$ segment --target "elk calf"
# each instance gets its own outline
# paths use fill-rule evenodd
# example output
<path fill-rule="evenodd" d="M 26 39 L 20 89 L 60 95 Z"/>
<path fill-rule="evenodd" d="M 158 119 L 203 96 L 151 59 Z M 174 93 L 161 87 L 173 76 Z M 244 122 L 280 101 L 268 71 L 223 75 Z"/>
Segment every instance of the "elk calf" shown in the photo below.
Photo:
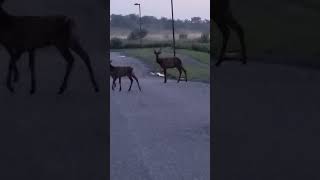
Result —
<path fill-rule="evenodd" d="M 89 73 L 92 84 L 96 92 L 98 90 L 98 86 L 95 80 L 89 56 L 81 46 L 74 32 L 74 21 L 66 16 L 46 16 L 42 17 L 34 16 L 14 16 L 6 12 L 2 7 L 5 0 L 0 0 L 0 42 L 8 51 L 11 57 L 9 65 L 9 70 L 7 76 L 7 87 L 12 93 L 14 90 L 11 83 L 12 72 L 14 75 L 14 80 L 18 81 L 18 73 L 16 63 L 24 52 L 29 52 L 29 64 L 31 72 L 31 88 L 30 93 L 35 93 L 35 79 L 34 64 L 35 50 L 41 48 L 52 46 L 56 47 L 67 62 L 65 75 L 59 91 L 59 94 L 63 93 L 67 87 L 68 81 L 74 62 L 74 58 L 70 50 L 71 49 L 81 57 L 85 64 Z"/>
<path fill-rule="evenodd" d="M 141 92 L 141 89 L 139 83 L 139 82 L 133 71 L 133 68 L 129 66 L 113 66 L 111 63 L 112 61 L 110 60 L 110 76 L 112 77 L 113 81 L 112 85 L 112 89 L 113 91 L 116 86 L 116 79 L 119 78 L 119 82 L 120 88 L 119 86 L 119 91 L 121 91 L 121 77 L 127 76 L 130 79 L 131 83 L 129 88 L 128 91 L 131 91 L 131 88 L 133 83 L 133 79 L 135 79 L 137 83 L 139 89 Z"/>
<path fill-rule="evenodd" d="M 177 83 L 179 83 L 181 78 L 182 71 L 184 71 L 185 76 L 185 80 L 187 83 L 187 75 L 186 71 L 183 66 L 182 63 L 182 61 L 177 57 L 172 57 L 160 58 L 159 56 L 161 53 L 161 49 L 158 51 L 154 50 L 154 54 L 156 55 L 156 62 L 160 65 L 164 72 L 164 83 L 168 82 L 167 81 L 167 69 L 172 68 L 176 68 L 179 72 L 179 77 L 177 81 Z"/>

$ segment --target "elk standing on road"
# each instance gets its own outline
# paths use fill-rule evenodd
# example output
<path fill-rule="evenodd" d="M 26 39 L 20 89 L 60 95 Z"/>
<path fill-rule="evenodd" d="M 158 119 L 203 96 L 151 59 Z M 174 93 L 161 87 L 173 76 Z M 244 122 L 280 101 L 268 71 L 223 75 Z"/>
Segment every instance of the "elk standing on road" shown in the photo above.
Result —
<path fill-rule="evenodd" d="M 141 92 L 141 89 L 139 83 L 139 82 L 133 71 L 133 68 L 129 66 L 113 66 L 111 63 L 112 61 L 110 60 L 110 76 L 112 77 L 113 81 L 112 85 L 112 89 L 113 91 L 116 86 L 116 79 L 119 78 L 119 91 L 121 91 L 121 77 L 127 76 L 130 79 L 131 83 L 129 88 L 128 91 L 131 91 L 131 88 L 133 83 L 133 79 L 135 79 L 137 83 L 139 89 Z"/>
<path fill-rule="evenodd" d="M 244 37 L 244 33 L 243 29 L 239 23 L 236 20 L 232 14 L 230 7 L 230 5 L 229 0 L 214 0 L 213 3 L 213 11 L 212 9 L 213 15 L 213 19 L 222 33 L 223 39 L 223 44 L 220 53 L 218 61 L 215 66 L 219 66 L 221 63 L 223 61 L 227 46 L 227 43 L 229 39 L 230 35 L 230 28 L 236 31 L 237 34 L 240 41 L 241 47 L 241 53 L 242 55 L 241 60 L 243 64 L 245 64 L 247 59 L 246 52 L 246 47 Z"/>
<path fill-rule="evenodd" d="M 187 75 L 186 71 L 183 66 L 182 63 L 182 61 L 177 57 L 172 57 L 160 58 L 159 56 L 161 53 L 161 49 L 158 51 L 154 50 L 154 54 L 156 55 L 156 62 L 160 65 L 164 72 L 164 83 L 168 82 L 167 81 L 167 69 L 172 68 L 176 68 L 179 72 L 179 77 L 177 81 L 179 84 L 179 82 L 181 78 L 182 71 L 184 71 L 185 76 L 185 80 L 187 83 Z"/>
<path fill-rule="evenodd" d="M 14 88 L 12 87 L 11 80 L 12 73 L 14 73 L 14 81 L 18 81 L 18 73 L 16 63 L 24 52 L 29 52 L 29 63 L 31 74 L 31 88 L 30 92 L 31 94 L 35 92 L 35 82 L 34 61 L 35 51 L 36 49 L 50 46 L 55 46 L 63 56 L 67 63 L 65 75 L 61 86 L 59 92 L 60 95 L 65 91 L 68 82 L 69 76 L 73 66 L 74 58 L 70 50 L 71 49 L 83 59 L 88 70 L 95 91 L 98 91 L 98 86 L 95 80 L 89 57 L 79 43 L 74 31 L 74 21 L 66 16 L 45 16 L 41 17 L 35 16 L 15 16 L 11 15 L 2 8 L 2 6 L 5 0 L 0 0 L 0 43 L 8 50 L 10 57 L 9 70 L 7 76 L 7 88 L 12 92 L 14 92 Z"/>

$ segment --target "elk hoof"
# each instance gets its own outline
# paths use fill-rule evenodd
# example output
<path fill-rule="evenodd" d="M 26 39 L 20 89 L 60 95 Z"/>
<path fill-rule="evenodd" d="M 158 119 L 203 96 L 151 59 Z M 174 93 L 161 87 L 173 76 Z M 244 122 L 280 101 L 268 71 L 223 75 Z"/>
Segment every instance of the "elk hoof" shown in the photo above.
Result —
<path fill-rule="evenodd" d="M 14 77 L 13 82 L 16 83 L 20 80 L 19 79 L 16 75 L 16 77 Z"/>
<path fill-rule="evenodd" d="M 95 87 L 95 92 L 99 92 L 99 88 Z"/>
<path fill-rule="evenodd" d="M 7 83 L 7 87 L 10 92 L 14 93 L 14 89 L 10 83 Z"/>
<path fill-rule="evenodd" d="M 32 96 L 35 92 L 35 90 L 33 89 L 32 90 L 31 88 L 30 93 Z"/>
<path fill-rule="evenodd" d="M 64 93 L 65 89 L 63 88 L 61 88 L 58 93 L 60 95 Z"/>
<path fill-rule="evenodd" d="M 12 87 L 8 87 L 9 91 L 12 93 L 14 93 L 15 92 L 13 88 Z"/>

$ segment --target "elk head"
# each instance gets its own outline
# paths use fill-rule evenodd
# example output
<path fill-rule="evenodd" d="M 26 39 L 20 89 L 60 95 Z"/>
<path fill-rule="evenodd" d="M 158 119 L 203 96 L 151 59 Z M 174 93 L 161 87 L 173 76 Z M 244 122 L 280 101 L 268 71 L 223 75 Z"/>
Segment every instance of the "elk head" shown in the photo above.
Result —
<path fill-rule="evenodd" d="M 155 48 L 154 50 L 154 54 L 158 55 L 161 54 L 161 47 L 158 52 Z"/>
<path fill-rule="evenodd" d="M 112 59 L 111 61 L 110 59 L 109 64 L 110 69 L 113 69 L 115 67 L 110 63 L 112 63 Z"/>
<path fill-rule="evenodd" d="M 160 47 L 159 51 L 158 51 L 154 49 L 154 55 L 155 53 L 157 60 L 158 58 L 161 53 L 161 49 Z"/>

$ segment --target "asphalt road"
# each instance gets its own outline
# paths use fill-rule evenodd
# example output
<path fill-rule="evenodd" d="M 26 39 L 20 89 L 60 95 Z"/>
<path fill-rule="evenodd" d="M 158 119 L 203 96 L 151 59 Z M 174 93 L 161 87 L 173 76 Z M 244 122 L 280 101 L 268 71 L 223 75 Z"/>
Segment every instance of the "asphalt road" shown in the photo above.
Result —
<path fill-rule="evenodd" d="M 146 66 L 136 59 L 128 57 L 123 57 L 118 53 L 111 53 L 111 57 L 114 65 L 129 65 L 134 67 L 135 73 L 139 79 L 142 89 L 141 93 L 134 82 L 131 93 L 127 91 L 130 81 L 126 78 L 122 78 L 122 91 L 118 92 L 118 85 L 115 91 L 110 90 L 111 136 L 111 180 L 209 180 L 210 178 L 210 114 L 210 88 L 209 84 L 194 82 L 184 82 L 176 83 L 176 80 L 168 80 L 167 84 L 163 84 L 163 78 L 149 75 L 149 71 Z"/>
<path fill-rule="evenodd" d="M 2 50 L 0 54 L 3 60 L 1 65 L 0 108 L 1 117 L 0 124 L 1 129 L 0 134 L 0 139 L 1 145 L 0 152 L 1 160 L 0 164 L 1 172 L 0 179 L 102 179 L 107 178 L 106 174 L 108 151 L 107 143 L 108 137 L 107 121 L 109 116 L 107 111 L 108 103 L 106 77 L 106 70 L 102 67 L 106 67 L 106 63 L 100 60 L 103 56 L 97 52 L 91 56 L 97 79 L 101 90 L 99 93 L 95 93 L 90 83 L 89 77 L 84 64 L 79 58 L 76 58 L 75 67 L 72 72 L 68 88 L 64 94 L 60 96 L 57 93 L 63 78 L 66 64 L 57 51 L 53 50 L 45 51 L 39 51 L 36 60 L 36 66 L 38 89 L 34 95 L 29 95 L 30 83 L 30 75 L 28 67 L 28 62 L 25 55 L 18 64 L 21 75 L 20 81 L 15 85 L 16 93 L 12 95 L 5 86 L 5 79 L 7 71 L 8 58 Z"/>
<path fill-rule="evenodd" d="M 100 93 L 95 93 L 92 89 L 86 67 L 79 57 L 75 56 L 74 68 L 71 74 L 68 88 L 64 95 L 58 96 L 57 92 L 62 81 L 66 66 L 65 62 L 57 50 L 52 48 L 38 49 L 35 61 L 35 69 L 38 86 L 37 91 L 33 96 L 29 95 L 30 81 L 30 73 L 26 53 L 17 64 L 21 77 L 19 83 L 15 84 L 16 94 L 10 94 L 5 85 L 6 74 L 8 70 L 9 57 L 4 48 L 0 46 L 0 154 L 0 179 L 13 180 L 17 179 L 50 180 L 69 180 L 73 179 L 82 180 L 109 179 L 107 171 L 108 167 L 109 150 L 108 146 L 109 134 L 108 121 L 109 115 L 108 100 L 109 92 L 107 75 L 107 62 L 108 56 L 106 39 L 108 30 L 106 22 L 107 11 L 105 10 L 106 4 L 102 1 L 95 1 L 73 0 L 68 1 L 60 0 L 50 0 L 46 1 L 36 0 L 31 0 L 23 4 L 19 0 L 4 1 L 4 8 L 13 14 L 22 16 L 29 15 L 36 16 L 59 15 L 66 15 L 75 19 L 80 42 L 91 58 L 91 62 L 98 82 L 100 86 Z"/>
<path fill-rule="evenodd" d="M 320 73 L 319 69 L 312 69 L 296 67 L 291 67 L 283 65 L 272 65 L 250 62 L 246 65 L 242 65 L 238 62 L 227 62 L 218 68 L 214 68 L 213 101 L 213 125 L 214 139 L 213 150 L 214 165 L 213 178 L 218 179 L 272 180 L 295 179 L 320 179 L 318 171 L 320 158 L 320 148 L 319 144 L 320 134 L 320 113 L 319 109 L 320 105 Z"/>

